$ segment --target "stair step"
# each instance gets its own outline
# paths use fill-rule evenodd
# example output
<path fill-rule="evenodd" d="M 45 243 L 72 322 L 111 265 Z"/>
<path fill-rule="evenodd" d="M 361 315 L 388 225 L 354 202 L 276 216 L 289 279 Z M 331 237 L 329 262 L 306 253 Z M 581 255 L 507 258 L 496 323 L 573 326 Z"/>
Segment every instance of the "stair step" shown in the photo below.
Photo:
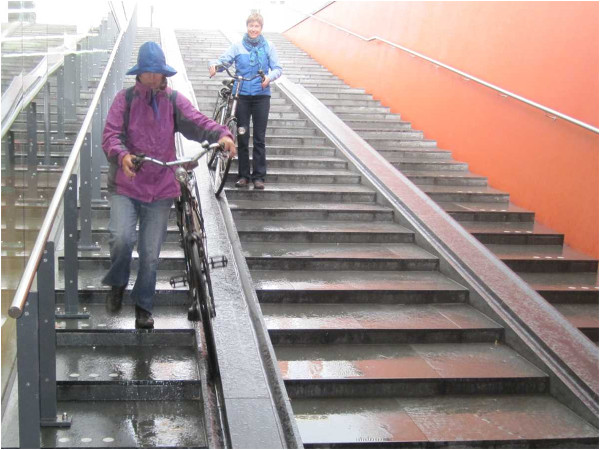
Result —
<path fill-rule="evenodd" d="M 184 254 L 183 250 L 178 242 L 165 242 L 161 249 L 159 259 L 159 270 L 175 270 L 178 268 L 184 268 Z M 80 251 L 78 259 L 79 263 L 79 268 L 84 270 L 97 269 L 103 269 L 107 270 L 110 266 L 110 255 L 108 246 L 104 245 L 99 251 L 88 252 L 90 251 Z M 139 255 L 135 249 L 132 254 L 131 270 L 138 271 Z M 63 270 L 64 259 L 62 255 L 59 255 L 59 269 Z"/>
<path fill-rule="evenodd" d="M 252 219 L 297 220 L 325 220 L 366 222 L 371 221 L 392 221 L 394 212 L 389 208 L 371 203 L 332 203 L 300 202 L 294 201 L 293 203 L 280 201 L 240 200 L 228 199 L 230 209 L 236 221 L 240 219 Z"/>
<path fill-rule="evenodd" d="M 101 281 L 106 273 L 106 269 L 92 265 L 91 269 L 84 269 L 80 268 L 78 278 L 78 296 L 80 303 L 84 304 L 91 303 L 100 303 L 104 304 L 106 295 L 109 287 L 102 285 Z M 188 288 L 183 286 L 172 288 L 169 281 L 173 276 L 182 276 L 184 271 L 183 261 L 181 269 L 171 270 L 158 270 L 157 277 L 156 291 L 154 297 L 154 303 L 155 307 L 159 305 L 189 305 Z M 57 303 L 64 303 L 64 272 L 59 271 L 56 282 L 57 294 Z M 133 300 L 129 297 L 138 271 L 133 270 L 123 300 L 124 305 L 132 304 Z M 3 283 L 5 281 L 3 272 Z"/>
<path fill-rule="evenodd" d="M 470 201 L 477 202 L 507 202 L 509 198 L 509 194 L 487 186 L 455 186 L 433 185 L 418 185 L 418 187 L 435 201 L 452 202 Z"/>
<path fill-rule="evenodd" d="M 562 246 L 564 239 L 564 235 L 553 230 L 536 222 L 517 222 L 461 221 L 461 225 L 470 233 L 474 235 L 479 241 L 486 244 L 503 245 L 511 245 L 507 249 L 511 246 Z M 535 252 L 535 248 L 530 251 Z"/>
<path fill-rule="evenodd" d="M 266 183 L 274 183 L 295 184 L 300 183 L 305 185 L 314 184 L 343 184 L 360 183 L 361 177 L 359 174 L 346 170 L 321 170 L 317 171 L 304 169 L 292 168 L 275 168 L 269 170 L 265 180 Z M 236 172 L 229 172 L 228 180 L 235 182 L 239 177 Z"/>
<path fill-rule="evenodd" d="M 535 214 L 531 211 L 519 207 L 509 202 L 501 202 L 497 204 L 474 202 L 438 202 L 438 205 L 454 218 L 459 221 L 471 222 L 478 221 L 507 222 L 533 222 Z"/>
<path fill-rule="evenodd" d="M 429 185 L 480 186 L 487 186 L 487 178 L 466 171 L 463 173 L 456 171 L 456 173 L 450 173 L 447 171 L 413 171 L 407 170 L 402 172 L 402 173 L 414 183 L 418 185 Z"/>
<path fill-rule="evenodd" d="M 414 244 L 344 243 L 306 243 L 286 242 L 284 246 L 280 242 L 267 241 L 263 242 L 243 242 L 243 248 L 248 266 L 251 270 L 317 270 L 321 269 L 332 270 L 437 270 L 438 266 L 438 259 L 432 255 Z"/>
<path fill-rule="evenodd" d="M 51 448 L 59 446 L 101 448 L 105 447 L 124 448 L 208 448 L 208 443 L 205 431 L 204 415 L 202 402 L 189 400 L 127 401 L 59 401 L 57 405 L 58 411 L 65 411 L 75 419 L 69 428 L 42 427 L 42 448 Z M 3 437 L 3 446 L 10 446 L 8 440 Z M 17 448 L 18 433 L 14 434 L 14 442 Z"/>
<path fill-rule="evenodd" d="M 58 345 L 131 345 L 135 344 L 152 345 L 193 345 L 193 335 L 188 335 L 194 328 L 194 322 L 187 320 L 187 291 L 181 293 L 183 303 L 179 304 L 164 305 L 161 298 L 166 295 L 159 292 L 155 297 L 155 304 L 152 312 L 155 323 L 154 331 L 149 333 L 136 334 L 135 323 L 135 312 L 133 301 L 129 297 L 130 291 L 126 291 L 121 311 L 114 313 L 106 312 L 105 299 L 109 289 L 95 291 L 80 291 L 81 297 L 79 298 L 81 309 L 85 308 L 89 315 L 89 319 L 57 319 L 56 325 Z M 64 312 L 64 292 L 59 291 L 57 297 L 57 308 Z M 177 291 L 171 290 L 171 295 L 178 296 Z"/>
<path fill-rule="evenodd" d="M 561 273 L 555 272 L 551 273 L 539 272 L 524 272 L 520 271 L 516 273 L 527 282 L 530 286 L 551 303 L 556 304 L 571 303 L 579 303 L 598 304 L 599 285 L 597 272 L 581 272 Z"/>
<path fill-rule="evenodd" d="M 241 242 L 263 242 L 268 241 L 272 242 L 301 243 L 329 243 L 333 242 L 358 243 L 411 243 L 414 238 L 414 233 L 406 228 L 392 222 L 368 222 L 364 223 L 331 221 L 282 221 L 246 220 L 242 219 L 235 222 Z"/>
<path fill-rule="evenodd" d="M 273 345 L 308 344 L 353 344 L 459 342 L 493 342 L 502 338 L 503 328 L 467 304 L 436 304 L 414 305 L 392 304 L 331 304 L 263 303 L 261 307 Z"/>
<path fill-rule="evenodd" d="M 394 396 L 425 396 L 432 395 L 530 394 L 547 392 L 550 378 L 507 346 L 493 343 L 443 343 L 421 344 L 408 344 L 347 345 L 343 344 L 278 346 L 274 347 L 288 394 L 293 398 L 305 397 Z"/>
<path fill-rule="evenodd" d="M 593 341 L 598 343 L 599 337 L 599 304 L 554 304 L 555 308 L 570 322 Z"/>
<path fill-rule="evenodd" d="M 287 183 L 266 184 L 264 190 L 260 190 L 244 188 L 235 188 L 232 183 L 225 186 L 225 191 L 228 199 L 237 200 L 248 200 L 253 199 L 265 201 L 298 201 L 305 202 L 309 201 L 322 202 L 328 201 L 331 202 L 364 202 L 373 201 L 377 194 L 369 188 L 361 185 L 348 185 L 328 184 L 310 185 Z"/>
<path fill-rule="evenodd" d="M 59 400 L 84 401 L 88 399 L 103 400 L 196 400 L 201 399 L 200 388 L 200 375 L 196 358 L 197 352 L 194 346 L 149 346 L 137 345 L 131 346 L 115 345 L 113 346 L 96 346 L 91 349 L 86 346 L 58 346 L 57 351 L 57 393 Z"/>
<path fill-rule="evenodd" d="M 403 272 L 381 271 L 286 271 L 272 270 L 266 271 L 252 270 L 251 274 L 259 300 L 266 303 L 280 302 L 285 303 L 364 303 L 373 302 L 382 304 L 447 303 L 464 303 L 468 296 L 468 290 L 437 272 L 425 272 L 411 271 Z"/>
<path fill-rule="evenodd" d="M 598 270 L 598 260 L 574 250 L 567 246 L 555 245 L 519 245 L 487 244 L 486 246 L 507 265 L 516 272 L 593 272 Z"/>
<path fill-rule="evenodd" d="M 599 431 L 549 395 L 476 395 L 464 396 L 448 395 L 441 397 L 342 398 L 292 399 L 292 406 L 304 445 L 308 448 L 330 447 L 355 448 L 370 446 L 393 448 L 434 446 L 439 447 L 519 447 L 535 444 L 541 447 L 561 447 L 575 441 L 574 445 L 594 446 L 597 442 Z"/>

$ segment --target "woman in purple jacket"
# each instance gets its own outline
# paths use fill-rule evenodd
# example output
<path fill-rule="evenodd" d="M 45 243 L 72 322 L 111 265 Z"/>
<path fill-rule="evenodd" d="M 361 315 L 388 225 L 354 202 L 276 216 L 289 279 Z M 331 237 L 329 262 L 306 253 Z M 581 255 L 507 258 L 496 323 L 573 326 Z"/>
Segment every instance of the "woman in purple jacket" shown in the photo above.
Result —
<path fill-rule="evenodd" d="M 166 78 L 174 75 L 176 71 L 166 63 L 164 54 L 159 45 L 153 42 L 146 42 L 139 49 L 137 63 L 126 75 L 136 75 L 135 87 L 118 92 L 109 111 L 103 135 L 103 149 L 109 162 L 108 188 L 110 195 L 110 242 L 111 266 L 102 283 L 112 287 L 106 298 L 107 311 L 112 312 L 120 311 L 124 291 L 129 280 L 132 251 L 136 243 L 139 255 L 139 268 L 135 284 L 131 292 L 131 297 L 135 302 L 136 328 L 154 328 L 152 312 L 160 250 L 165 237 L 170 210 L 174 199 L 180 195 L 179 185 L 170 169 L 152 164 L 145 164 L 136 173 L 132 160 L 133 156 L 140 153 L 164 161 L 176 160 L 174 133 L 179 130 L 186 138 L 200 142 L 206 140 L 221 143 L 233 157 L 237 152 L 232 136 L 226 127 L 222 127 L 199 112 L 188 99 L 167 87 Z M 139 234 L 135 231 L 139 219 Z"/>

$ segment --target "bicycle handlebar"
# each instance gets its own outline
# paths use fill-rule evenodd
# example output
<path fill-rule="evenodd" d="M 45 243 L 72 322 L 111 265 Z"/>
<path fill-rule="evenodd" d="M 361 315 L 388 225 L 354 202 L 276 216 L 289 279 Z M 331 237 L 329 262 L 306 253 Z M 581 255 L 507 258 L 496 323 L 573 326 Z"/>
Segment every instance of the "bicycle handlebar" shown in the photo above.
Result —
<path fill-rule="evenodd" d="M 225 65 L 217 65 L 216 64 L 215 69 L 223 68 L 226 71 L 229 76 L 237 80 L 250 81 L 254 80 L 256 78 L 260 77 L 263 82 L 265 78 L 265 72 L 261 69 L 259 69 L 258 74 L 250 78 L 246 78 L 241 76 L 242 75 L 235 75 L 230 72 L 229 68 L 224 66 Z"/>
<path fill-rule="evenodd" d="M 177 160 L 166 162 L 162 161 L 149 157 L 144 154 L 133 155 L 132 161 L 134 165 L 134 170 L 138 170 L 144 162 L 148 161 L 164 167 L 181 166 L 198 161 L 199 159 L 211 150 L 222 146 L 218 143 L 209 144 L 207 140 L 201 143 L 203 150 L 196 155 L 192 157 Z"/>

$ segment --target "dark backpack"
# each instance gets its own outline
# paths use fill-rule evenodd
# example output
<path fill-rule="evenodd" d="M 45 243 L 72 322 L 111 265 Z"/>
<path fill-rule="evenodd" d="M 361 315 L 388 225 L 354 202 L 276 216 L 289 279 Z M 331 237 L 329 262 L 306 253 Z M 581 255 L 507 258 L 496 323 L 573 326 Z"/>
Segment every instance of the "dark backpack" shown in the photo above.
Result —
<path fill-rule="evenodd" d="M 128 130 L 130 110 L 131 106 L 134 96 L 134 90 L 135 86 L 131 86 L 131 87 L 127 89 L 125 94 L 126 104 L 126 109 L 124 117 L 124 130 Z M 176 114 L 177 109 L 176 104 L 177 91 L 172 90 L 170 97 L 171 102 L 173 106 L 173 114 L 174 128 L 174 132 L 178 131 L 177 125 Z"/>

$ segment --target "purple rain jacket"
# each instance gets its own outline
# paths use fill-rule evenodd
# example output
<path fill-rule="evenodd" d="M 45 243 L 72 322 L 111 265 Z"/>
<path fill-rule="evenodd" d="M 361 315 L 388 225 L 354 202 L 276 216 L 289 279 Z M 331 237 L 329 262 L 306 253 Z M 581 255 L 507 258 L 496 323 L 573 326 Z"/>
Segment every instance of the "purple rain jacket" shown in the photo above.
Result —
<path fill-rule="evenodd" d="M 121 90 L 116 96 L 109 110 L 104 130 L 102 147 L 109 162 L 108 188 L 109 192 L 124 195 L 143 202 L 151 202 L 162 199 L 179 197 L 180 193 L 179 183 L 175 179 L 173 169 L 150 163 L 144 163 L 133 179 L 127 177 L 121 167 L 123 157 L 129 153 L 146 155 L 162 161 L 171 161 L 176 159 L 174 132 L 175 128 L 188 139 L 200 142 L 207 140 L 212 143 L 226 136 L 233 138 L 229 130 L 200 113 L 189 100 L 177 92 L 175 100 L 175 112 L 171 99 L 172 91 L 169 87 L 155 94 L 157 110 L 152 109 L 152 89 L 136 81 L 129 112 L 129 124 L 125 130 L 127 109 L 126 90 Z"/>

